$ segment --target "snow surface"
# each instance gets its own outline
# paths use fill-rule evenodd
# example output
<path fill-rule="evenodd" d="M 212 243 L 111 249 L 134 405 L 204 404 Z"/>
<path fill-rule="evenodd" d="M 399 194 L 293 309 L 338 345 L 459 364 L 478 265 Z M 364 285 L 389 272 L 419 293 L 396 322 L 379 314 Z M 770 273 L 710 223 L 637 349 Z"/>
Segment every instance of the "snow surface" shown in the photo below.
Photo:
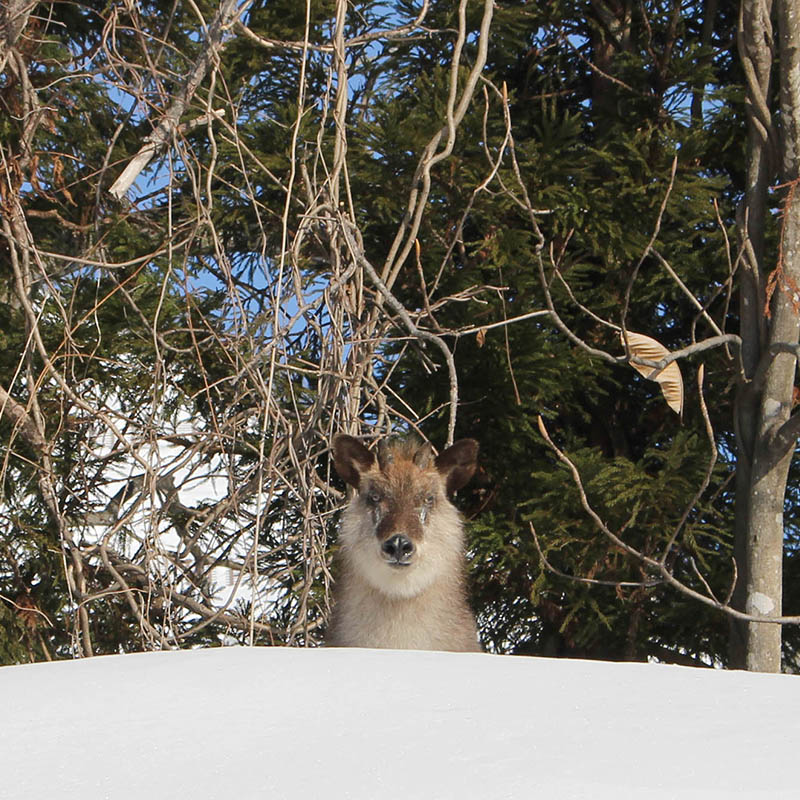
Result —
<path fill-rule="evenodd" d="M 211 650 L 138 654 L 0 668 L 0 797 L 15 800 L 61 799 L 172 800 L 275 798 L 481 799 L 518 798 L 574 799 L 679 798 L 799 798 L 796 758 L 800 749 L 800 678 L 665 666 L 429 652 L 332 649 L 227 648 Z"/>

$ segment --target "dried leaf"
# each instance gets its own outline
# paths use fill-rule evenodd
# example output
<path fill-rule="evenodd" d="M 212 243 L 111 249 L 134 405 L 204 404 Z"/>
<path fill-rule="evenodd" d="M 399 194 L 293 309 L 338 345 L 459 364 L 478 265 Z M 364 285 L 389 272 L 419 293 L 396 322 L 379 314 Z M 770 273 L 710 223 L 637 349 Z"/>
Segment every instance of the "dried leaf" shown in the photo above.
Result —
<path fill-rule="evenodd" d="M 482 348 L 485 342 L 486 336 L 486 328 L 480 328 L 477 332 L 476 337 L 476 341 L 479 348 Z"/>
<path fill-rule="evenodd" d="M 684 393 L 682 376 L 677 362 L 673 361 L 655 375 L 652 367 L 631 362 L 631 366 L 644 377 L 659 383 L 663 395 L 668 405 L 678 414 L 682 415 Z M 627 331 L 627 342 L 631 355 L 649 361 L 658 362 L 670 354 L 668 350 L 656 340 L 646 335 Z M 624 348 L 626 339 L 620 332 L 620 338 Z"/>

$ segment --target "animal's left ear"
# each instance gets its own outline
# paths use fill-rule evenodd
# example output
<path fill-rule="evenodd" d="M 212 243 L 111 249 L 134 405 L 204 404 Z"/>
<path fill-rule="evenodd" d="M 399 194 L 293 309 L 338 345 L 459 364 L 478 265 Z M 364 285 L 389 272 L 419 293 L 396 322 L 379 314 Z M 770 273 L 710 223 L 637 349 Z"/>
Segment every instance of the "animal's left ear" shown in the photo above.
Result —
<path fill-rule="evenodd" d="M 479 445 L 474 439 L 461 439 L 441 453 L 435 460 L 436 468 L 445 480 L 447 494 L 451 495 L 467 483 L 476 470 Z"/>

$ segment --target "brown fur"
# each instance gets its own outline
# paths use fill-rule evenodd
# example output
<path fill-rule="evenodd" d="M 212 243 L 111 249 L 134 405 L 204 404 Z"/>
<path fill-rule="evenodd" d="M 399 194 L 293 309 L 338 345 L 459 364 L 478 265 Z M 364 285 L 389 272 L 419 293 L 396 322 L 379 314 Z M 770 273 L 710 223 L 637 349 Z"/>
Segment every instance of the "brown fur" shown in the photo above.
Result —
<path fill-rule="evenodd" d="M 466 601 L 464 574 L 464 535 L 460 516 L 448 497 L 468 481 L 475 469 L 478 446 L 473 440 L 461 440 L 434 459 L 429 446 L 411 443 L 394 444 L 376 456 L 353 437 L 339 434 L 333 442 L 334 464 L 340 476 L 358 491 L 342 516 L 333 613 L 327 641 L 329 645 L 385 648 L 466 651 L 480 651 L 475 621 Z M 406 552 L 385 552 L 391 541 L 403 541 Z"/>

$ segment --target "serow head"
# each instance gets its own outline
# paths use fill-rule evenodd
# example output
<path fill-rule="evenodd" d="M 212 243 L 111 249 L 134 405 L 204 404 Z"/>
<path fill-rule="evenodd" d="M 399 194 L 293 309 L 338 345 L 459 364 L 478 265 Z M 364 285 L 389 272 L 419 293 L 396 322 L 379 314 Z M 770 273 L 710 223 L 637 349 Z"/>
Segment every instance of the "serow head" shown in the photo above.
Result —
<path fill-rule="evenodd" d="M 430 542 L 437 536 L 445 536 L 438 529 L 448 529 L 442 523 L 443 515 L 455 513 L 448 498 L 469 480 L 475 471 L 478 448 L 477 442 L 471 439 L 461 439 L 435 457 L 429 445 L 416 442 L 399 442 L 381 446 L 376 454 L 352 436 L 339 434 L 333 440 L 334 465 L 341 478 L 356 489 L 357 495 L 352 504 L 359 534 L 364 533 L 378 546 L 373 552 L 387 566 L 394 570 L 402 571 L 418 563 L 423 557 L 423 552 L 436 546 Z"/>

